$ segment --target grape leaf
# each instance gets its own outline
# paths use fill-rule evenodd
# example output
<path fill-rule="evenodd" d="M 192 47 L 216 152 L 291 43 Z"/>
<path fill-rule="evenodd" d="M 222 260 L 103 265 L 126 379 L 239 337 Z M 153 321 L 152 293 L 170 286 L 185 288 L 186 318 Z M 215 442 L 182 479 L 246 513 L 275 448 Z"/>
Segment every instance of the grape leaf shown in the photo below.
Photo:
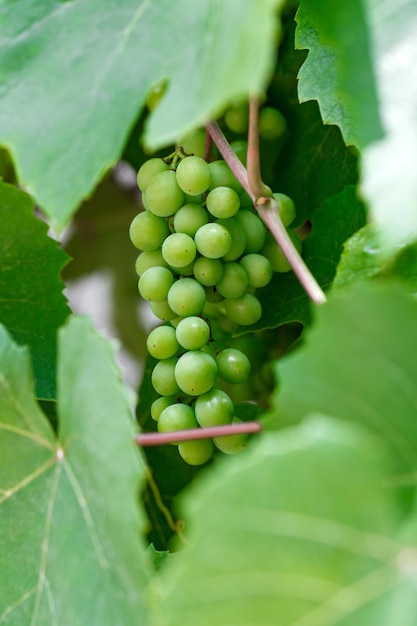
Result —
<path fill-rule="evenodd" d="M 167 93 L 155 111 L 146 132 L 146 142 L 153 146 L 166 145 L 187 131 L 218 113 L 232 98 L 264 90 L 273 68 L 276 37 L 278 33 L 277 12 L 284 0 L 266 0 L 254 3 L 250 0 L 220 2 L 185 0 L 144 0 L 140 3 L 134 0 L 103 6 L 99 0 L 68 2 L 21 0 L 17 11 L 15 0 L 3 0 L 0 7 L 3 34 L 0 59 L 0 142 L 9 148 L 13 156 L 20 181 L 34 195 L 57 229 L 65 226 L 82 198 L 88 194 L 105 171 L 116 162 L 143 105 L 147 93 L 154 84 L 164 78 L 170 81 Z"/>
<path fill-rule="evenodd" d="M 10 625 L 70 624 L 76 626 L 144 623 L 144 586 L 147 580 L 144 558 L 138 534 L 143 520 L 137 505 L 137 491 L 143 470 L 133 443 L 134 427 L 127 396 L 108 344 L 94 333 L 88 320 L 72 318 L 60 332 L 58 381 L 59 429 L 57 440 L 48 422 L 37 406 L 34 397 L 28 350 L 15 344 L 4 328 L 0 328 L 0 359 L 2 375 L 0 379 L 0 494 L 2 529 L 0 537 L 0 623 Z"/>
<path fill-rule="evenodd" d="M 382 485 L 390 470 L 390 461 L 379 441 L 360 427 L 315 415 L 300 426 L 278 433 L 266 433 L 243 454 L 218 465 L 184 494 L 183 507 L 188 524 L 189 546 L 178 554 L 175 562 L 168 563 L 161 574 L 162 588 L 161 598 L 156 599 L 167 626 L 208 626 L 213 624 L 303 626 L 390 626 L 395 623 L 411 625 L 417 616 L 414 587 L 416 555 L 414 538 L 408 542 L 400 540 L 400 513 L 393 492 Z M 395 622 L 389 620 L 394 609 L 402 618 Z M 405 601 L 400 612 L 396 605 L 401 598 Z M 406 554 L 410 555 L 410 569 L 405 564 Z"/>
<path fill-rule="evenodd" d="M 382 137 L 382 128 L 379 116 L 378 105 L 372 62 L 372 54 L 366 14 L 361 0 L 351 0 L 347 3 L 340 3 L 335 7 L 333 0 L 302 0 L 297 14 L 296 47 L 302 49 L 309 48 L 309 54 L 299 73 L 299 98 L 301 102 L 314 99 L 318 101 L 322 117 L 325 123 L 338 125 L 341 129 L 345 142 L 362 148 L 373 141 Z"/>
<path fill-rule="evenodd" d="M 334 293 L 326 304 L 315 311 L 315 323 L 304 337 L 303 347 L 277 364 L 276 371 L 279 381 L 279 388 L 275 395 L 275 412 L 271 422 L 272 427 L 299 420 L 306 414 L 313 411 L 325 412 L 340 418 L 365 424 L 383 437 L 395 451 L 399 470 L 406 472 L 417 468 L 417 389 L 414 383 L 417 376 L 417 336 L 408 330 L 414 327 L 417 314 L 417 302 L 395 284 L 375 283 L 368 281 Z"/>
<path fill-rule="evenodd" d="M 403 0 L 400 10 L 395 4 L 382 3 L 377 0 L 368 0 L 369 14 L 374 43 L 374 52 L 381 104 L 381 112 L 387 137 L 365 149 L 363 157 L 363 173 L 362 193 L 369 203 L 371 216 L 378 228 L 382 251 L 389 257 L 402 247 L 417 240 L 417 178 L 415 174 L 415 164 L 417 160 L 417 68 L 415 62 L 417 51 L 417 41 L 415 36 L 417 25 L 417 6 L 414 0 Z"/>
<path fill-rule="evenodd" d="M 343 242 L 365 223 L 365 211 L 363 205 L 357 198 L 355 187 L 349 185 L 340 193 L 330 197 L 315 211 L 311 218 L 312 226 L 312 232 L 303 243 L 303 258 L 323 289 L 329 288 L 335 275 L 338 262 L 343 249 Z M 268 328 L 274 328 L 284 323 L 298 321 L 304 324 L 308 324 L 310 320 L 310 304 L 309 300 L 295 275 L 291 272 L 284 274 L 275 274 L 270 284 L 260 291 L 259 295 L 263 308 L 263 315 L 260 321 L 253 328 L 257 330 Z"/>
<path fill-rule="evenodd" d="M 58 274 L 69 258 L 47 234 L 47 226 L 35 216 L 33 200 L 30 196 L 13 186 L 0 181 L 0 209 L 2 221 L 0 236 L 1 263 L 0 268 L 0 322 L 6 326 L 18 343 L 29 344 L 33 359 L 37 398 L 50 399 L 55 398 L 56 359 L 56 332 L 70 312 L 62 292 L 65 285 Z"/>

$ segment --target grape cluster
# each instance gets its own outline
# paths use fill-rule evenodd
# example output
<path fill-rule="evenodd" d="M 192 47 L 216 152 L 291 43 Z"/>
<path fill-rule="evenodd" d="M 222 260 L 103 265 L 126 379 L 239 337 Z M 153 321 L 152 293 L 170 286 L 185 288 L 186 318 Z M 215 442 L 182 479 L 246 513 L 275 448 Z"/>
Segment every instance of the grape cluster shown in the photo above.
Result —
<path fill-rule="evenodd" d="M 158 361 L 152 372 L 152 385 L 160 397 L 152 403 L 151 414 L 161 432 L 229 424 L 236 420 L 234 402 L 221 387 L 223 383 L 234 384 L 246 382 L 251 366 L 244 353 L 236 349 L 219 347 L 212 335 L 212 319 L 226 318 L 235 325 L 251 325 L 260 319 L 263 310 L 255 292 L 270 282 L 274 271 L 288 271 L 283 266 L 285 259 L 274 239 L 270 238 L 262 221 L 249 205 L 246 195 L 225 162 L 220 160 L 209 163 L 197 156 L 186 156 L 179 148 L 169 159 L 151 158 L 140 167 L 137 178 L 145 210 L 134 217 L 130 227 L 130 240 L 141 252 L 136 261 L 136 271 L 139 276 L 138 290 L 157 317 L 167 323 L 152 330 L 147 339 L 148 353 Z M 212 440 L 196 440 L 178 443 L 180 456 L 191 465 L 201 465 L 210 459 L 214 446 L 227 453 L 234 453 L 245 447 L 247 435 L 234 435 Z M 280 200 L 286 223 L 293 215 L 292 201 L 283 196 Z"/>

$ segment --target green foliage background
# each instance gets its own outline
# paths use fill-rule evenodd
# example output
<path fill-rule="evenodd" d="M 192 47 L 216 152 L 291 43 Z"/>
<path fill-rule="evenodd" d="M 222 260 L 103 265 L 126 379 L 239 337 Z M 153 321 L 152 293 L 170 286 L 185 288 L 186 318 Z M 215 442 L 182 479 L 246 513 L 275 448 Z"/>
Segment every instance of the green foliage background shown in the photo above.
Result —
<path fill-rule="evenodd" d="M 415 341 L 417 254 L 416 42 L 417 10 L 412 0 L 397 5 L 376 0 L 356 0 L 336 5 L 328 0 L 201 1 L 133 0 L 119 3 L 0 0 L 0 309 L 0 624 L 10 626 L 239 624 L 309 626 L 410 626 L 416 623 L 417 548 L 415 539 L 417 408 Z M 281 140 L 261 143 L 263 177 L 272 188 L 293 196 L 297 207 L 297 226 L 305 229 L 304 258 L 329 297 L 325 306 L 312 306 L 292 273 L 276 277 L 261 293 L 264 315 L 255 328 L 256 346 L 250 390 L 260 401 L 260 416 L 240 405 L 242 419 L 260 418 L 265 428 L 240 457 L 217 457 L 201 470 L 184 466 L 172 445 L 142 453 L 133 442 L 136 430 L 156 428 L 148 413 L 153 394 L 144 349 L 147 316 L 137 314 L 138 299 L 128 224 L 140 208 L 134 187 L 122 187 L 112 169 L 120 159 L 137 168 L 153 150 L 166 151 L 187 132 L 221 116 L 230 103 L 254 92 L 284 113 L 288 128 Z M 64 283 L 100 270 L 111 276 L 114 321 L 121 342 L 145 365 L 137 403 L 115 360 L 113 342 L 103 338 L 88 319 L 72 314 L 63 291 Z M 169 85 L 159 105 L 151 112 L 144 106 L 149 89 L 163 79 Z"/>

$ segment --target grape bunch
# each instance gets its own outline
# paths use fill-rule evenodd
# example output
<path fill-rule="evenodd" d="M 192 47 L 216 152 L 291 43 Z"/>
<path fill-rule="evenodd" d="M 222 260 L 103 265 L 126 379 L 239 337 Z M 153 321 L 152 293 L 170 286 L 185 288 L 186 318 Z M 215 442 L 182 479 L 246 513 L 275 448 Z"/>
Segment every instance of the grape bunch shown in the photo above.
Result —
<path fill-rule="evenodd" d="M 220 160 L 208 163 L 199 156 L 186 156 L 179 147 L 168 159 L 151 158 L 140 167 L 137 178 L 145 209 L 132 220 L 129 233 L 132 243 L 141 251 L 136 262 L 139 294 L 148 301 L 153 314 L 166 323 L 151 331 L 147 339 L 147 352 L 158 361 L 152 372 L 152 385 L 159 396 L 151 405 L 151 414 L 161 432 L 229 424 L 236 420 L 234 402 L 221 386 L 246 382 L 250 371 L 250 362 L 242 351 L 219 344 L 213 336 L 214 319 L 226 320 L 233 325 L 252 325 L 260 319 L 263 310 L 255 292 L 270 282 L 274 271 L 287 271 L 286 261 L 274 239 L 269 236 L 262 221 L 248 203 L 249 199 L 225 162 Z M 244 448 L 247 442 L 247 435 L 231 435 L 212 440 L 204 439 L 178 443 L 179 454 L 190 465 L 199 465 L 209 461 L 215 447 L 227 453 L 234 453 Z M 280 199 L 284 222 L 288 223 L 294 216 L 293 203 L 283 195 Z"/>

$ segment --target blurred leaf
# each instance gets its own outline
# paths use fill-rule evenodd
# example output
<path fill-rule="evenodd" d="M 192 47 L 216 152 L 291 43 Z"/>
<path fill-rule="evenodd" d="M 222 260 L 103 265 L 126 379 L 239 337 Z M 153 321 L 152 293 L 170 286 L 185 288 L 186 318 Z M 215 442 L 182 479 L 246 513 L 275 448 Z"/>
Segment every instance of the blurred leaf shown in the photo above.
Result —
<path fill-rule="evenodd" d="M 394 284 L 364 282 L 332 294 L 327 303 L 316 310 L 314 326 L 304 335 L 303 347 L 279 362 L 276 367 L 279 384 L 275 397 L 275 412 L 271 422 L 271 427 L 279 427 L 285 423 L 298 421 L 308 413 L 316 411 L 328 413 L 340 418 L 364 424 L 380 435 L 394 450 L 400 472 L 414 472 L 417 467 L 417 389 L 415 382 L 417 375 L 417 334 L 410 332 L 417 318 L 417 302 Z"/>
<path fill-rule="evenodd" d="M 294 626 L 392 626 L 391 615 L 397 615 L 399 623 L 411 626 L 417 617 L 414 586 L 416 554 L 414 537 L 410 546 L 398 539 L 399 513 L 392 491 L 382 487 L 391 465 L 379 442 L 364 429 L 316 415 L 298 427 L 279 433 L 266 433 L 245 453 L 216 466 L 184 494 L 183 507 L 188 524 L 189 546 L 177 555 L 177 559 L 163 570 L 161 596 L 156 602 L 167 626 L 203 626 L 240 624 Z M 404 564 L 407 553 L 410 557 L 409 568 Z"/>
<path fill-rule="evenodd" d="M 0 622 L 12 626 L 62 624 L 81 626 L 88 624 L 115 625 L 142 623 L 145 615 L 144 590 L 147 577 L 139 533 L 143 519 L 138 509 L 136 497 L 143 469 L 133 443 L 134 427 L 125 390 L 108 344 L 94 333 L 88 320 L 72 318 L 60 333 L 58 383 L 59 411 L 59 432 L 57 441 L 46 419 L 35 403 L 27 349 L 16 346 L 3 328 L 0 332 L 1 391 L 0 396 L 0 495 L 2 526 L 0 541 Z"/>
<path fill-rule="evenodd" d="M 314 99 L 318 101 L 324 123 L 338 125 L 347 144 L 362 148 L 373 141 L 382 137 L 382 129 L 379 115 L 372 61 L 372 52 L 366 14 L 362 0 L 351 0 L 347 3 L 339 3 L 335 6 L 333 0 L 303 0 L 297 13 L 296 48 L 309 49 L 309 54 L 299 73 L 299 97 L 301 102 Z"/>
<path fill-rule="evenodd" d="M 169 82 L 167 93 L 153 114 L 146 132 L 146 142 L 154 147 L 170 144 L 179 136 L 214 116 L 233 98 L 264 90 L 273 68 L 276 39 L 279 34 L 278 12 L 284 0 L 243 1 L 239 3 L 228 0 L 219 4 L 206 0 L 196 3 L 191 0 L 146 0 L 139 4 L 134 0 L 108 5 L 104 11 L 100 1 L 68 2 L 21 0 L 17 11 L 15 0 L 3 0 L 0 10 L 2 24 L 0 110 L 0 142 L 9 148 L 14 158 L 19 179 L 36 198 L 58 230 L 64 227 L 82 199 L 89 193 L 108 168 L 116 162 L 152 86 L 165 77 Z"/>
<path fill-rule="evenodd" d="M 343 243 L 365 223 L 365 211 L 363 205 L 356 196 L 355 186 L 348 186 L 340 193 L 330 197 L 315 211 L 311 219 L 312 225 L 312 232 L 303 243 L 303 258 L 323 289 L 328 289 L 332 283 L 343 248 Z M 260 321 L 253 327 L 258 330 L 266 328 L 274 328 L 284 323 L 295 321 L 308 324 L 310 320 L 310 302 L 293 271 L 285 274 L 275 274 L 270 284 L 260 292 L 259 296 L 263 307 L 263 315 Z"/>
<path fill-rule="evenodd" d="M 389 258 L 403 246 L 417 240 L 417 178 L 416 173 L 417 151 L 417 68 L 415 61 L 417 54 L 417 40 L 415 35 L 417 27 L 417 4 L 412 0 L 403 0 L 400 6 L 376 0 L 367 0 L 370 22 L 374 44 L 374 56 L 380 94 L 381 112 L 387 137 L 370 146 L 364 151 L 362 193 L 369 202 L 371 216 L 378 228 L 380 236 L 382 252 Z"/>
<path fill-rule="evenodd" d="M 383 268 L 383 263 L 380 252 L 380 245 L 374 225 L 370 224 L 366 224 L 350 237 L 344 244 L 342 253 L 333 284 L 333 288 L 340 288 L 358 280 L 371 277 L 379 273 Z"/>
<path fill-rule="evenodd" d="M 5 325 L 19 344 L 29 345 L 33 359 L 37 398 L 54 399 L 56 394 L 55 386 L 56 372 L 56 332 L 70 312 L 63 294 L 64 284 L 60 277 L 60 271 L 69 258 L 47 234 L 47 226 L 35 216 L 33 200 L 30 196 L 13 186 L 0 181 L 0 211 L 1 215 L 0 244 L 1 255 L 0 274 L 0 323 Z"/>

